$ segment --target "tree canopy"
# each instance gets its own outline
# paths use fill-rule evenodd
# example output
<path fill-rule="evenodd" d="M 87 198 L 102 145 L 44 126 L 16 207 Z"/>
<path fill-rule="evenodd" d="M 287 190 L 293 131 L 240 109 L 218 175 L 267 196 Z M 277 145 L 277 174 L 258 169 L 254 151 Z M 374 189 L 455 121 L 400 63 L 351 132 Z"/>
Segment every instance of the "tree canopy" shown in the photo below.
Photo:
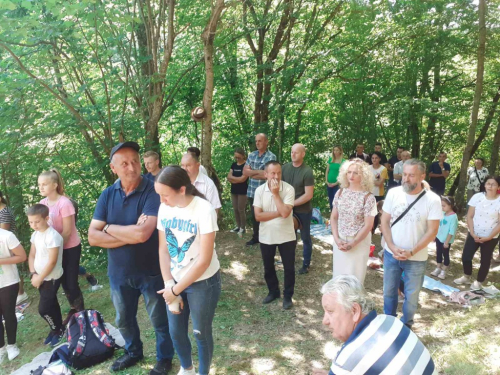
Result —
<path fill-rule="evenodd" d="M 109 150 L 120 140 L 136 140 L 144 149 L 160 151 L 163 165 L 179 163 L 182 152 L 190 145 L 202 148 L 202 162 L 214 177 L 227 175 L 235 146 L 253 150 L 253 136 L 261 130 L 269 135 L 271 149 L 281 161 L 289 161 L 290 146 L 299 141 L 307 147 L 307 162 L 313 167 L 318 181 L 314 205 L 327 208 L 326 194 L 322 188 L 325 162 L 334 144 L 342 144 L 346 153 L 352 152 L 357 142 L 364 142 L 368 152 L 380 140 L 387 154 L 394 154 L 397 145 L 403 145 L 429 165 L 440 150 L 447 151 L 453 168 L 449 186 L 454 192 L 467 138 L 475 89 L 479 30 L 477 2 L 463 0 L 453 2 L 438 0 L 420 1 L 240 0 L 229 1 L 143 0 L 103 2 L 99 0 L 40 1 L 6 0 L 0 1 L 0 131 L 0 156 L 1 186 L 20 217 L 25 206 L 38 200 L 37 174 L 53 165 L 59 168 L 68 187 L 68 193 L 83 207 L 78 226 L 85 234 L 98 194 L 115 179 L 108 166 Z M 498 148 L 500 144 L 500 118 L 497 107 L 500 96 L 500 68 L 499 7 L 491 3 L 486 12 L 486 40 L 483 86 L 477 113 L 477 128 L 470 156 L 484 156 L 491 173 L 498 169 Z M 203 123 L 192 122 L 190 110 L 203 105 L 210 115 Z"/>

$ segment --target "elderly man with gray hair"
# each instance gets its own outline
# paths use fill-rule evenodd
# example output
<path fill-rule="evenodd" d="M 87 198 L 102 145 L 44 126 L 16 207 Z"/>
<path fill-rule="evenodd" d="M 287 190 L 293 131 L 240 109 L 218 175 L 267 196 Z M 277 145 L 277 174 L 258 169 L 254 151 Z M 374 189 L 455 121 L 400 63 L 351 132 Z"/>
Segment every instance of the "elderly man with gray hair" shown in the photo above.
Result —
<path fill-rule="evenodd" d="M 354 275 L 339 275 L 327 282 L 321 289 L 324 314 L 323 323 L 329 330 L 334 338 L 344 343 L 333 360 L 330 371 L 314 368 L 312 372 L 316 375 L 373 374 L 399 374 L 428 375 L 437 374 L 434 363 L 428 350 L 413 332 L 398 319 L 389 315 L 377 315 L 373 301 L 367 295 L 362 285 Z"/>

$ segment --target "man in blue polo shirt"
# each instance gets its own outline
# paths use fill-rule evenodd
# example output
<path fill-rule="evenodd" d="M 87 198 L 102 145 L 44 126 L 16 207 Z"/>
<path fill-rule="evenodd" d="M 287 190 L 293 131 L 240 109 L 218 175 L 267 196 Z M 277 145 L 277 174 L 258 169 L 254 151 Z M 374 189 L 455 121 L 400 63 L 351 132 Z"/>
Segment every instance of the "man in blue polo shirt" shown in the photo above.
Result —
<path fill-rule="evenodd" d="M 141 177 L 141 164 L 138 144 L 133 141 L 117 144 L 112 150 L 110 156 L 110 167 L 119 179 L 111 186 L 104 190 L 98 201 L 89 230 L 88 240 L 90 245 L 108 248 L 108 272 L 112 299 L 116 312 L 116 323 L 125 341 L 125 354 L 116 360 L 110 368 L 115 372 L 134 365 L 143 358 L 143 346 L 136 317 L 140 295 L 144 296 L 145 306 L 156 334 L 157 363 L 149 375 L 167 374 L 171 368 L 174 351 L 173 345 L 169 332 L 166 306 L 161 295 L 156 292 L 164 288 L 163 281 L 159 264 L 158 247 L 157 216 L 160 200 L 154 189 L 154 183 L 146 178 Z"/>

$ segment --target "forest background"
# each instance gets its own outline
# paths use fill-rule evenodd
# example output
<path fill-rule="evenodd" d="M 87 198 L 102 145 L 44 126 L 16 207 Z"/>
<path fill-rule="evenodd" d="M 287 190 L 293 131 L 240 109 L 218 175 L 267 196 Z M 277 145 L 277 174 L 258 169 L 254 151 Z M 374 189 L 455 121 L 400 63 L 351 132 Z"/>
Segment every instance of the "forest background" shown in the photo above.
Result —
<path fill-rule="evenodd" d="M 466 180 L 459 175 L 474 157 L 483 157 L 490 172 L 498 171 L 500 139 L 500 35 L 499 31 L 500 3 L 492 1 L 430 1 L 234 0 L 118 0 L 114 1 L 0 0 L 0 187 L 17 213 L 20 238 L 27 242 L 30 234 L 23 209 L 40 200 L 36 176 L 51 167 L 57 167 L 65 178 L 67 195 L 75 199 L 80 207 L 78 225 L 83 241 L 85 262 L 100 265 L 106 256 L 102 249 L 88 247 L 86 235 L 98 195 L 115 180 L 109 168 L 109 151 L 119 140 L 135 140 L 146 150 L 161 152 L 162 165 L 177 164 L 187 146 L 198 146 L 202 151 L 201 160 L 222 191 L 225 227 L 232 220 L 229 185 L 225 178 L 233 159 L 233 149 L 238 146 L 253 151 L 255 133 L 268 133 L 271 149 L 283 163 L 289 161 L 290 146 L 299 141 L 307 147 L 306 162 L 314 169 L 317 182 L 313 203 L 327 215 L 328 206 L 323 174 L 333 145 L 341 143 L 346 154 L 353 152 L 357 142 L 363 142 L 368 153 L 379 140 L 388 156 L 395 154 L 397 145 L 403 145 L 429 166 L 441 149 L 447 152 L 452 169 L 447 190 L 463 199 Z M 204 122 L 194 122 L 189 114 L 196 105 L 206 108 Z"/>

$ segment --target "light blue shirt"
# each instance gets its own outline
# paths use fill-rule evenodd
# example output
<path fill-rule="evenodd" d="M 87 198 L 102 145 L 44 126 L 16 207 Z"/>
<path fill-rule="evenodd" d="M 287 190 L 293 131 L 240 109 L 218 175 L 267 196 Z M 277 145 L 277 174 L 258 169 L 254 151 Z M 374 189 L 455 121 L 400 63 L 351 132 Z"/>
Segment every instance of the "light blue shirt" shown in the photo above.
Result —
<path fill-rule="evenodd" d="M 451 215 L 447 215 L 443 213 L 443 217 L 440 221 L 440 224 L 437 236 L 438 240 L 443 243 L 445 242 L 448 235 L 451 234 L 452 236 L 449 242 L 450 244 L 454 242 L 455 236 L 458 226 L 458 218 L 455 213 Z"/>

